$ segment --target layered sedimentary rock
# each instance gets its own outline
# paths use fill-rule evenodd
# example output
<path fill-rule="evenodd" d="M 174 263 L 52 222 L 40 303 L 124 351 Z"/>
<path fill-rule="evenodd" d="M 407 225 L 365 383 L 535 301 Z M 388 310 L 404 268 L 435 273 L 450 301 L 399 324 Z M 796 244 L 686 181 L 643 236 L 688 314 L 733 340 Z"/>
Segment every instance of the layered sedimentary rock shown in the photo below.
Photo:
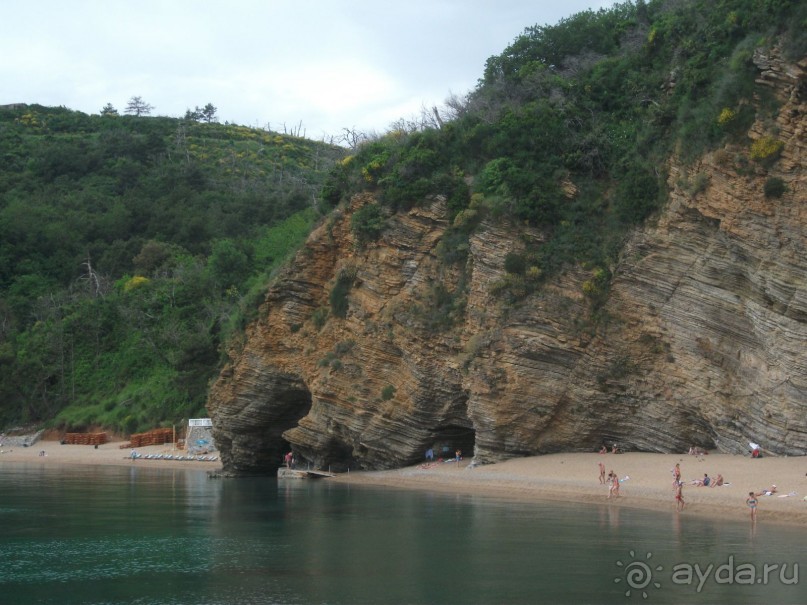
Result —
<path fill-rule="evenodd" d="M 750 138 L 775 135 L 784 146 L 779 159 L 767 169 L 748 160 L 749 144 L 728 146 L 685 168 L 671 162 L 669 203 L 655 221 L 633 234 L 614 268 L 607 298 L 593 317 L 591 301 L 583 292 L 592 274 L 583 269 L 570 272 L 513 303 L 504 303 L 492 286 L 504 277 L 506 255 L 541 243 L 541 234 L 521 226 L 486 221 L 473 232 L 462 263 L 447 262 L 438 247 L 448 226 L 444 201 L 437 199 L 388 218 L 388 227 L 378 241 L 359 249 L 350 229 L 350 215 L 373 198 L 359 195 L 343 212 L 334 214 L 311 235 L 305 247 L 270 288 L 259 319 L 247 328 L 246 338 L 212 388 L 208 405 L 226 470 L 233 473 L 273 473 L 287 448 L 304 464 L 330 469 L 395 467 L 421 460 L 427 447 L 452 457 L 456 448 L 484 463 L 516 456 L 559 451 L 590 451 L 605 443 L 646 451 L 684 451 L 693 445 L 743 453 L 751 439 L 776 454 L 804 454 L 807 449 L 807 216 L 804 156 L 807 65 L 785 65 L 774 56 L 759 56 L 760 84 L 770 85 L 783 102 L 775 124 L 755 123 Z M 762 187 L 773 176 L 787 185 L 782 197 L 766 197 Z"/>

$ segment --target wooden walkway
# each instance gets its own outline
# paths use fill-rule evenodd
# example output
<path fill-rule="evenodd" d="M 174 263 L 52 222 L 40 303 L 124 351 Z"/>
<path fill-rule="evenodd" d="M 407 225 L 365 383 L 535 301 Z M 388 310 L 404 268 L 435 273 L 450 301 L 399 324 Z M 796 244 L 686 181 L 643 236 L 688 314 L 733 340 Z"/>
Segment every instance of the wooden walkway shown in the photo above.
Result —
<path fill-rule="evenodd" d="M 277 475 L 278 479 L 293 479 L 320 478 L 335 477 L 337 474 L 326 471 L 319 470 L 291 469 L 282 467 L 278 469 Z"/>

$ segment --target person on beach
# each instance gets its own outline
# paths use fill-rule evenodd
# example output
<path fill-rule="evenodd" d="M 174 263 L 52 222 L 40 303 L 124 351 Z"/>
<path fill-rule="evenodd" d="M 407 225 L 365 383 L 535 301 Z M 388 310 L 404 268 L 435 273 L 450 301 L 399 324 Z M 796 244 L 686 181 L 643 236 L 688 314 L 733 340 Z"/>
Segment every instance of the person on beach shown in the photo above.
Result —
<path fill-rule="evenodd" d="M 130 457 L 131 455 L 131 460 L 134 461 L 137 457 L 137 453 L 135 449 L 132 449 L 131 452 Z"/>
<path fill-rule="evenodd" d="M 604 463 L 600 462 L 598 463 L 599 469 L 599 483 L 601 484 L 605 484 L 606 482 L 606 478 L 605 467 Z"/>
<path fill-rule="evenodd" d="M 600 448 L 599 454 L 607 454 L 608 452 L 607 446 L 604 443 L 601 449 Z"/>
<path fill-rule="evenodd" d="M 717 476 L 711 484 L 710 487 L 721 486 L 723 486 L 724 482 L 724 478 L 723 477 L 719 472 Z"/>
<path fill-rule="evenodd" d="M 711 480 L 708 475 L 709 474 L 704 473 L 704 478 L 700 480 L 692 480 L 691 483 L 692 485 L 699 486 L 709 487 Z"/>
<path fill-rule="evenodd" d="M 608 500 L 612 497 L 619 497 L 619 480 L 618 476 L 612 469 L 608 476 L 609 489 Z"/>
<path fill-rule="evenodd" d="M 750 508 L 751 520 L 754 521 L 756 520 L 756 510 L 758 502 L 754 492 L 749 492 L 749 495 L 746 501 L 747 506 Z"/>
<path fill-rule="evenodd" d="M 462 451 L 459 449 L 458 448 L 455 452 L 455 458 L 457 466 L 459 465 L 459 463 L 462 459 Z"/>
<path fill-rule="evenodd" d="M 683 511 L 685 504 L 682 493 L 683 486 L 683 482 L 679 481 L 676 486 L 676 492 L 675 496 L 676 504 L 676 509 L 679 511 Z"/>
<path fill-rule="evenodd" d="M 673 475 L 673 488 L 675 489 L 680 481 L 681 475 L 680 463 L 676 463 L 674 468 L 671 471 Z"/>

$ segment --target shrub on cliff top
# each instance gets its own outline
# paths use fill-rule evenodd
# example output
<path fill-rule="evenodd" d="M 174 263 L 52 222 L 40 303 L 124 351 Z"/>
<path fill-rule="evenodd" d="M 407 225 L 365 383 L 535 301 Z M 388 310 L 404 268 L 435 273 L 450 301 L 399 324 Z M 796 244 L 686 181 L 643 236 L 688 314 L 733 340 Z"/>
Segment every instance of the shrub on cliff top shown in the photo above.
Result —
<path fill-rule="evenodd" d="M 386 226 L 386 222 L 380 207 L 376 204 L 368 204 L 356 211 L 351 218 L 351 229 L 360 247 L 372 241 L 376 241 Z"/>

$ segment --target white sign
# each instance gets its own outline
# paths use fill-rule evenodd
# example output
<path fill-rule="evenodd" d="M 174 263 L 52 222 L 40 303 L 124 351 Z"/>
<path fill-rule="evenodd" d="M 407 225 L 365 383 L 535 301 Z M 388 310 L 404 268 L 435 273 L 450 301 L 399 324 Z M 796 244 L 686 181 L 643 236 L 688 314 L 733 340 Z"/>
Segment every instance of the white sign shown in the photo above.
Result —
<path fill-rule="evenodd" d="M 193 427 L 212 427 L 212 420 L 209 418 L 201 418 L 199 419 L 189 419 L 188 426 Z"/>

